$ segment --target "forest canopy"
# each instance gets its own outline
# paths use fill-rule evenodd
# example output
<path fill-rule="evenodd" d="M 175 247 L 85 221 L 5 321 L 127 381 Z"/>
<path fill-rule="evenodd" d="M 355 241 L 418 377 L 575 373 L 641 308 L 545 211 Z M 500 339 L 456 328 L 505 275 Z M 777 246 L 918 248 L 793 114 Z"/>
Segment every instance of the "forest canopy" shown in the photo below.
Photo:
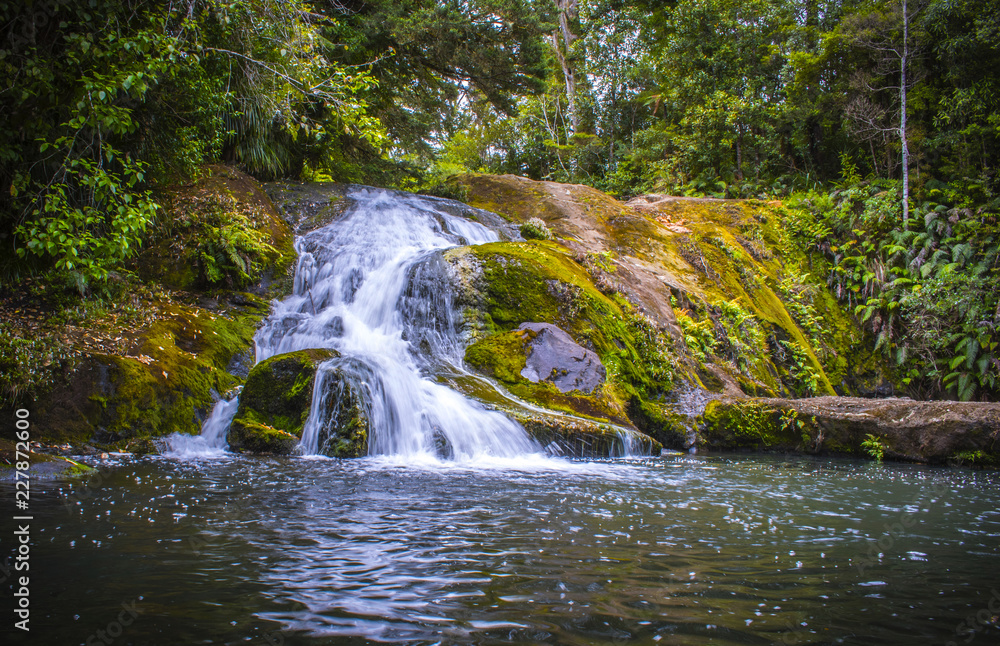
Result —
<path fill-rule="evenodd" d="M 283 178 L 361 182 L 448 194 L 447 177 L 462 172 L 511 173 L 538 179 L 588 184 L 622 198 L 646 192 L 725 198 L 787 198 L 799 216 L 789 233 L 831 264 L 829 287 L 849 303 L 913 383 L 965 397 L 997 390 L 997 232 L 1000 119 L 1000 12 L 991 0 L 313 0 L 0 0 L 0 273 L 6 282 L 41 274 L 86 294 L 99 293 L 110 274 L 128 273 L 128 262 L 162 223 L 161 189 L 196 176 L 204 163 L 227 162 L 263 180 Z"/>

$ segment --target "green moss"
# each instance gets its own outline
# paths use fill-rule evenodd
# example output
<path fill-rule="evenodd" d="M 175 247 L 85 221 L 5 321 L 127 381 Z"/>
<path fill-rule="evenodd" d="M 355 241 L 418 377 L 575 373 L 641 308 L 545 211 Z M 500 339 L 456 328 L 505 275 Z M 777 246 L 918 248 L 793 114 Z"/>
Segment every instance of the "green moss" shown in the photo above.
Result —
<path fill-rule="evenodd" d="M 520 374 L 526 365 L 525 345 L 527 338 L 527 333 L 514 331 L 506 333 L 496 334 L 481 340 L 470 346 L 465 350 L 465 363 L 507 384 L 517 383 L 523 380 Z"/>
<path fill-rule="evenodd" d="M 137 263 L 140 274 L 175 289 L 189 290 L 196 287 L 224 286 L 240 288 L 253 284 L 268 276 L 283 276 L 296 256 L 290 227 L 279 215 L 257 182 L 252 178 L 231 168 L 216 165 L 205 167 L 201 178 L 193 184 L 169 187 L 159 197 L 166 206 L 162 224 L 151 245 L 144 250 Z"/>
<path fill-rule="evenodd" d="M 856 320 L 833 299 L 820 277 L 828 273 L 822 257 L 808 257 L 785 231 L 790 214 L 781 203 L 755 200 L 667 199 L 648 208 L 630 208 L 590 188 L 530 181 L 523 178 L 470 175 L 456 180 L 469 189 L 469 203 L 494 211 L 519 224 L 537 216 L 563 237 L 577 239 L 573 249 L 592 256 L 611 251 L 626 261 L 630 255 L 650 265 L 690 311 L 688 319 L 738 343 L 728 344 L 719 339 L 718 355 L 695 356 L 694 364 L 732 364 L 724 369 L 753 393 L 809 395 L 871 393 L 886 380 L 886 366 L 870 352 L 871 339 L 862 334 Z M 494 280 L 493 310 L 483 321 L 491 331 L 505 331 L 521 322 L 518 313 L 556 323 L 576 336 L 581 330 L 567 327 L 566 305 L 542 291 L 531 273 L 507 268 L 505 278 Z M 736 303 L 752 314 L 767 343 L 739 349 L 745 330 L 720 330 L 719 310 L 724 303 Z M 811 306 L 824 327 L 821 333 L 800 317 L 798 303 L 782 292 L 783 281 L 790 275 L 807 275 L 813 293 Z M 590 297 L 589 281 L 574 280 L 575 270 L 549 265 L 545 274 L 582 289 L 576 296 Z M 611 356 L 608 368 L 629 370 L 625 356 L 619 366 Z M 788 352 L 782 342 L 792 343 L 799 352 Z M 516 291 L 522 282 L 530 288 L 524 295 Z M 691 374 L 705 374 L 705 370 L 692 365 Z M 606 293 L 614 288 L 609 281 L 602 282 Z M 677 346 L 675 354 L 685 355 L 683 346 Z"/>
<path fill-rule="evenodd" d="M 494 335 L 481 340 L 467 348 L 464 361 L 481 372 L 502 382 L 509 392 L 517 397 L 550 409 L 573 414 L 599 421 L 613 420 L 618 423 L 628 423 L 622 410 L 614 404 L 618 398 L 604 386 L 590 395 L 563 392 L 552 384 L 543 381 L 534 383 L 520 375 L 526 364 L 526 343 L 531 337 L 531 331 L 514 331 Z"/>
<path fill-rule="evenodd" d="M 311 405 L 317 365 L 339 355 L 331 350 L 304 350 L 296 352 L 274 356 L 258 364 L 250 371 L 240 397 L 240 405 L 234 420 L 244 420 L 275 429 L 300 439 Z M 247 448 L 239 444 L 240 434 L 233 433 L 228 440 L 233 448 Z"/>
<path fill-rule="evenodd" d="M 668 391 L 673 383 L 675 359 L 668 340 L 619 295 L 612 299 L 593 285 L 586 270 L 571 257 L 566 249 L 552 242 L 537 243 L 497 243 L 476 247 L 471 250 L 481 271 L 478 290 L 480 301 L 475 304 L 486 327 L 497 333 L 471 345 L 465 358 L 469 364 L 502 381 L 515 395 L 547 407 L 592 417 L 626 421 L 625 404 L 636 393 L 656 394 Z M 519 375 L 524 366 L 524 339 L 510 331 L 525 322 L 545 322 L 557 325 L 582 345 L 596 351 L 607 371 L 609 382 L 593 396 L 566 395 L 548 384 L 533 384 Z"/>
<path fill-rule="evenodd" d="M 233 356 L 251 345 L 256 322 L 263 312 L 254 308 L 229 318 L 198 309 L 170 304 L 162 312 L 162 317 L 148 329 L 138 357 L 106 357 L 102 362 L 107 368 L 107 385 L 91 395 L 90 400 L 100 406 L 93 424 L 100 429 L 98 441 L 115 442 L 176 432 L 196 434 L 200 431 L 201 421 L 217 397 L 240 382 L 225 370 Z"/>
<path fill-rule="evenodd" d="M 663 447 L 657 440 L 631 430 L 613 427 L 606 424 L 596 424 L 581 420 L 529 414 L 513 414 L 515 418 L 536 441 L 547 447 L 556 446 L 562 455 L 587 458 L 598 457 L 614 457 L 624 455 L 626 441 L 641 452 L 650 455 L 659 455 Z"/>
<path fill-rule="evenodd" d="M 289 453 L 295 444 L 288 444 L 285 434 L 299 442 L 313 405 L 314 387 L 318 365 L 339 356 L 334 350 L 310 349 L 272 357 L 252 368 L 241 395 L 239 407 L 227 439 L 231 448 L 254 452 Z M 318 430 L 319 452 L 334 457 L 360 457 L 368 454 L 369 424 L 364 403 L 352 384 L 345 379 L 336 364 L 326 368 L 324 387 L 327 396 L 320 403 L 323 427 Z M 265 446 L 264 439 L 273 442 Z M 243 425 L 237 428 L 236 421 Z"/>
<path fill-rule="evenodd" d="M 226 317 L 197 308 L 168 303 L 159 305 L 156 321 L 146 329 L 129 356 L 91 355 L 81 360 L 78 369 L 43 401 L 59 402 L 56 406 L 43 403 L 37 407 L 36 436 L 40 441 L 78 443 L 92 441 L 114 448 L 145 451 L 151 438 L 175 432 L 195 434 L 200 432 L 201 423 L 219 396 L 241 381 L 226 371 L 232 357 L 250 347 L 256 323 L 268 309 L 261 301 L 243 300 L 246 304 Z"/>
<path fill-rule="evenodd" d="M 705 446 L 718 450 L 733 449 L 789 449 L 802 448 L 802 429 L 791 419 L 779 411 L 757 402 L 751 401 L 726 402 L 715 400 L 708 403 L 702 417 L 702 439 Z"/>
<path fill-rule="evenodd" d="M 60 456 L 58 459 L 64 461 L 70 465 L 68 469 L 64 472 L 65 475 L 70 476 L 77 476 L 90 474 L 96 470 L 89 466 L 76 461 L 69 458 Z"/>
<path fill-rule="evenodd" d="M 331 402 L 335 409 L 330 416 L 330 425 L 320 437 L 320 452 L 330 457 L 347 458 L 363 457 L 367 455 L 370 435 L 370 425 L 361 399 L 349 384 L 341 384 L 336 402 Z"/>
<path fill-rule="evenodd" d="M 495 243 L 474 248 L 473 252 L 481 262 L 484 302 L 481 306 L 497 331 L 508 331 L 525 322 L 550 322 L 565 330 L 579 343 L 594 350 L 604 363 L 611 381 L 629 391 L 641 390 L 658 391 L 669 389 L 673 373 L 673 361 L 666 340 L 625 301 L 617 301 L 600 292 L 591 282 L 585 269 L 574 261 L 564 248 L 554 243 Z"/>
<path fill-rule="evenodd" d="M 250 419 L 234 419 L 229 430 L 227 437 L 231 447 L 249 452 L 287 455 L 293 451 L 300 438 L 287 432 Z"/>
<path fill-rule="evenodd" d="M 977 468 L 994 467 L 998 462 L 998 456 L 994 454 L 980 450 L 967 450 L 954 453 L 949 461 L 955 464 Z"/>
<path fill-rule="evenodd" d="M 628 413 L 630 418 L 639 430 L 657 440 L 664 447 L 672 449 L 686 449 L 688 445 L 688 436 L 691 430 L 691 424 L 687 417 L 668 410 L 658 403 L 644 400 L 638 397 L 634 397 L 629 402 Z"/>

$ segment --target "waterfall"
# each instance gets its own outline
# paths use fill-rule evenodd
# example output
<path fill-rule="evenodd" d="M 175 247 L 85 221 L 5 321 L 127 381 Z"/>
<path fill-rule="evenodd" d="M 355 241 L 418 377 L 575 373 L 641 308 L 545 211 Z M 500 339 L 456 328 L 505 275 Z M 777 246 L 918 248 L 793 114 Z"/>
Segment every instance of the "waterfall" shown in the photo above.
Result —
<path fill-rule="evenodd" d="M 255 338 L 257 362 L 281 353 L 311 348 L 336 349 L 342 356 L 321 365 L 314 385 L 313 406 L 299 446 L 304 454 L 317 454 L 323 410 L 329 410 L 326 372 L 339 370 L 364 397 L 370 426 L 369 451 L 371 455 L 434 456 L 466 461 L 479 456 L 510 457 L 541 451 L 519 424 L 432 380 L 434 365 L 443 363 L 460 370 L 461 354 L 450 297 L 442 279 L 441 251 L 454 246 L 497 241 L 497 234 L 481 224 L 443 212 L 431 198 L 354 186 L 347 195 L 352 205 L 335 221 L 296 240 L 299 257 L 292 295 L 277 304 Z"/>
<path fill-rule="evenodd" d="M 197 436 L 175 433 L 165 438 L 167 450 L 164 454 L 174 457 L 182 458 L 201 457 L 211 457 L 225 454 L 226 442 L 226 433 L 237 411 L 238 405 L 238 396 L 228 400 L 222 399 L 216 403 L 210 415 L 203 424 L 201 434 Z"/>

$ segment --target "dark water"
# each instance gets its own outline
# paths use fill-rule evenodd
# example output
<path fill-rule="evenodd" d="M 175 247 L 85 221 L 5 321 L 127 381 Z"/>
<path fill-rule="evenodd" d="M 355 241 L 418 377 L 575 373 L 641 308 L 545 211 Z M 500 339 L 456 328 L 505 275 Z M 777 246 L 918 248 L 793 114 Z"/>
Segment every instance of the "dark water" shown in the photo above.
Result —
<path fill-rule="evenodd" d="M 609 463 L 517 463 L 475 467 L 405 466 L 384 461 L 218 459 L 186 462 L 162 457 L 122 462 L 99 477 L 67 483 L 33 483 L 30 638 L 13 629 L 9 608 L 3 616 L 4 643 L 66 644 L 566 644 L 1000 644 L 991 591 L 1000 590 L 1000 474 L 847 461 L 732 456 L 661 458 Z M 2 554 L 13 552 L 10 514 L 3 513 Z M 10 607 L 10 579 L 3 584 L 4 605 Z M 974 632 L 955 634 L 970 616 Z M 11 482 L 2 484 L 4 500 L 13 500 Z"/>

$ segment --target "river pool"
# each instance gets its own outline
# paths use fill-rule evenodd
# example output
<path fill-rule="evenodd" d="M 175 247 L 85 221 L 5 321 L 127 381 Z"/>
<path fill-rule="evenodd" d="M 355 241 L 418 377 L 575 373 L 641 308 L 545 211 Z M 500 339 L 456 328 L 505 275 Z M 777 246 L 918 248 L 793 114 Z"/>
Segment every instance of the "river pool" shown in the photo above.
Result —
<path fill-rule="evenodd" d="M 347 644 L 895 644 L 998 643 L 995 594 L 1000 587 L 1000 474 L 844 460 L 728 455 L 683 456 L 588 462 L 529 458 L 477 464 L 412 463 L 376 458 L 349 461 L 315 458 L 259 459 L 230 456 L 201 459 L 119 458 L 88 479 L 33 483 L 30 640 L 4 623 L 15 644 Z M 12 553 L 11 531 L 3 531 L 0 546 Z M 6 499 L 13 499 L 11 482 L 5 482 Z"/>

